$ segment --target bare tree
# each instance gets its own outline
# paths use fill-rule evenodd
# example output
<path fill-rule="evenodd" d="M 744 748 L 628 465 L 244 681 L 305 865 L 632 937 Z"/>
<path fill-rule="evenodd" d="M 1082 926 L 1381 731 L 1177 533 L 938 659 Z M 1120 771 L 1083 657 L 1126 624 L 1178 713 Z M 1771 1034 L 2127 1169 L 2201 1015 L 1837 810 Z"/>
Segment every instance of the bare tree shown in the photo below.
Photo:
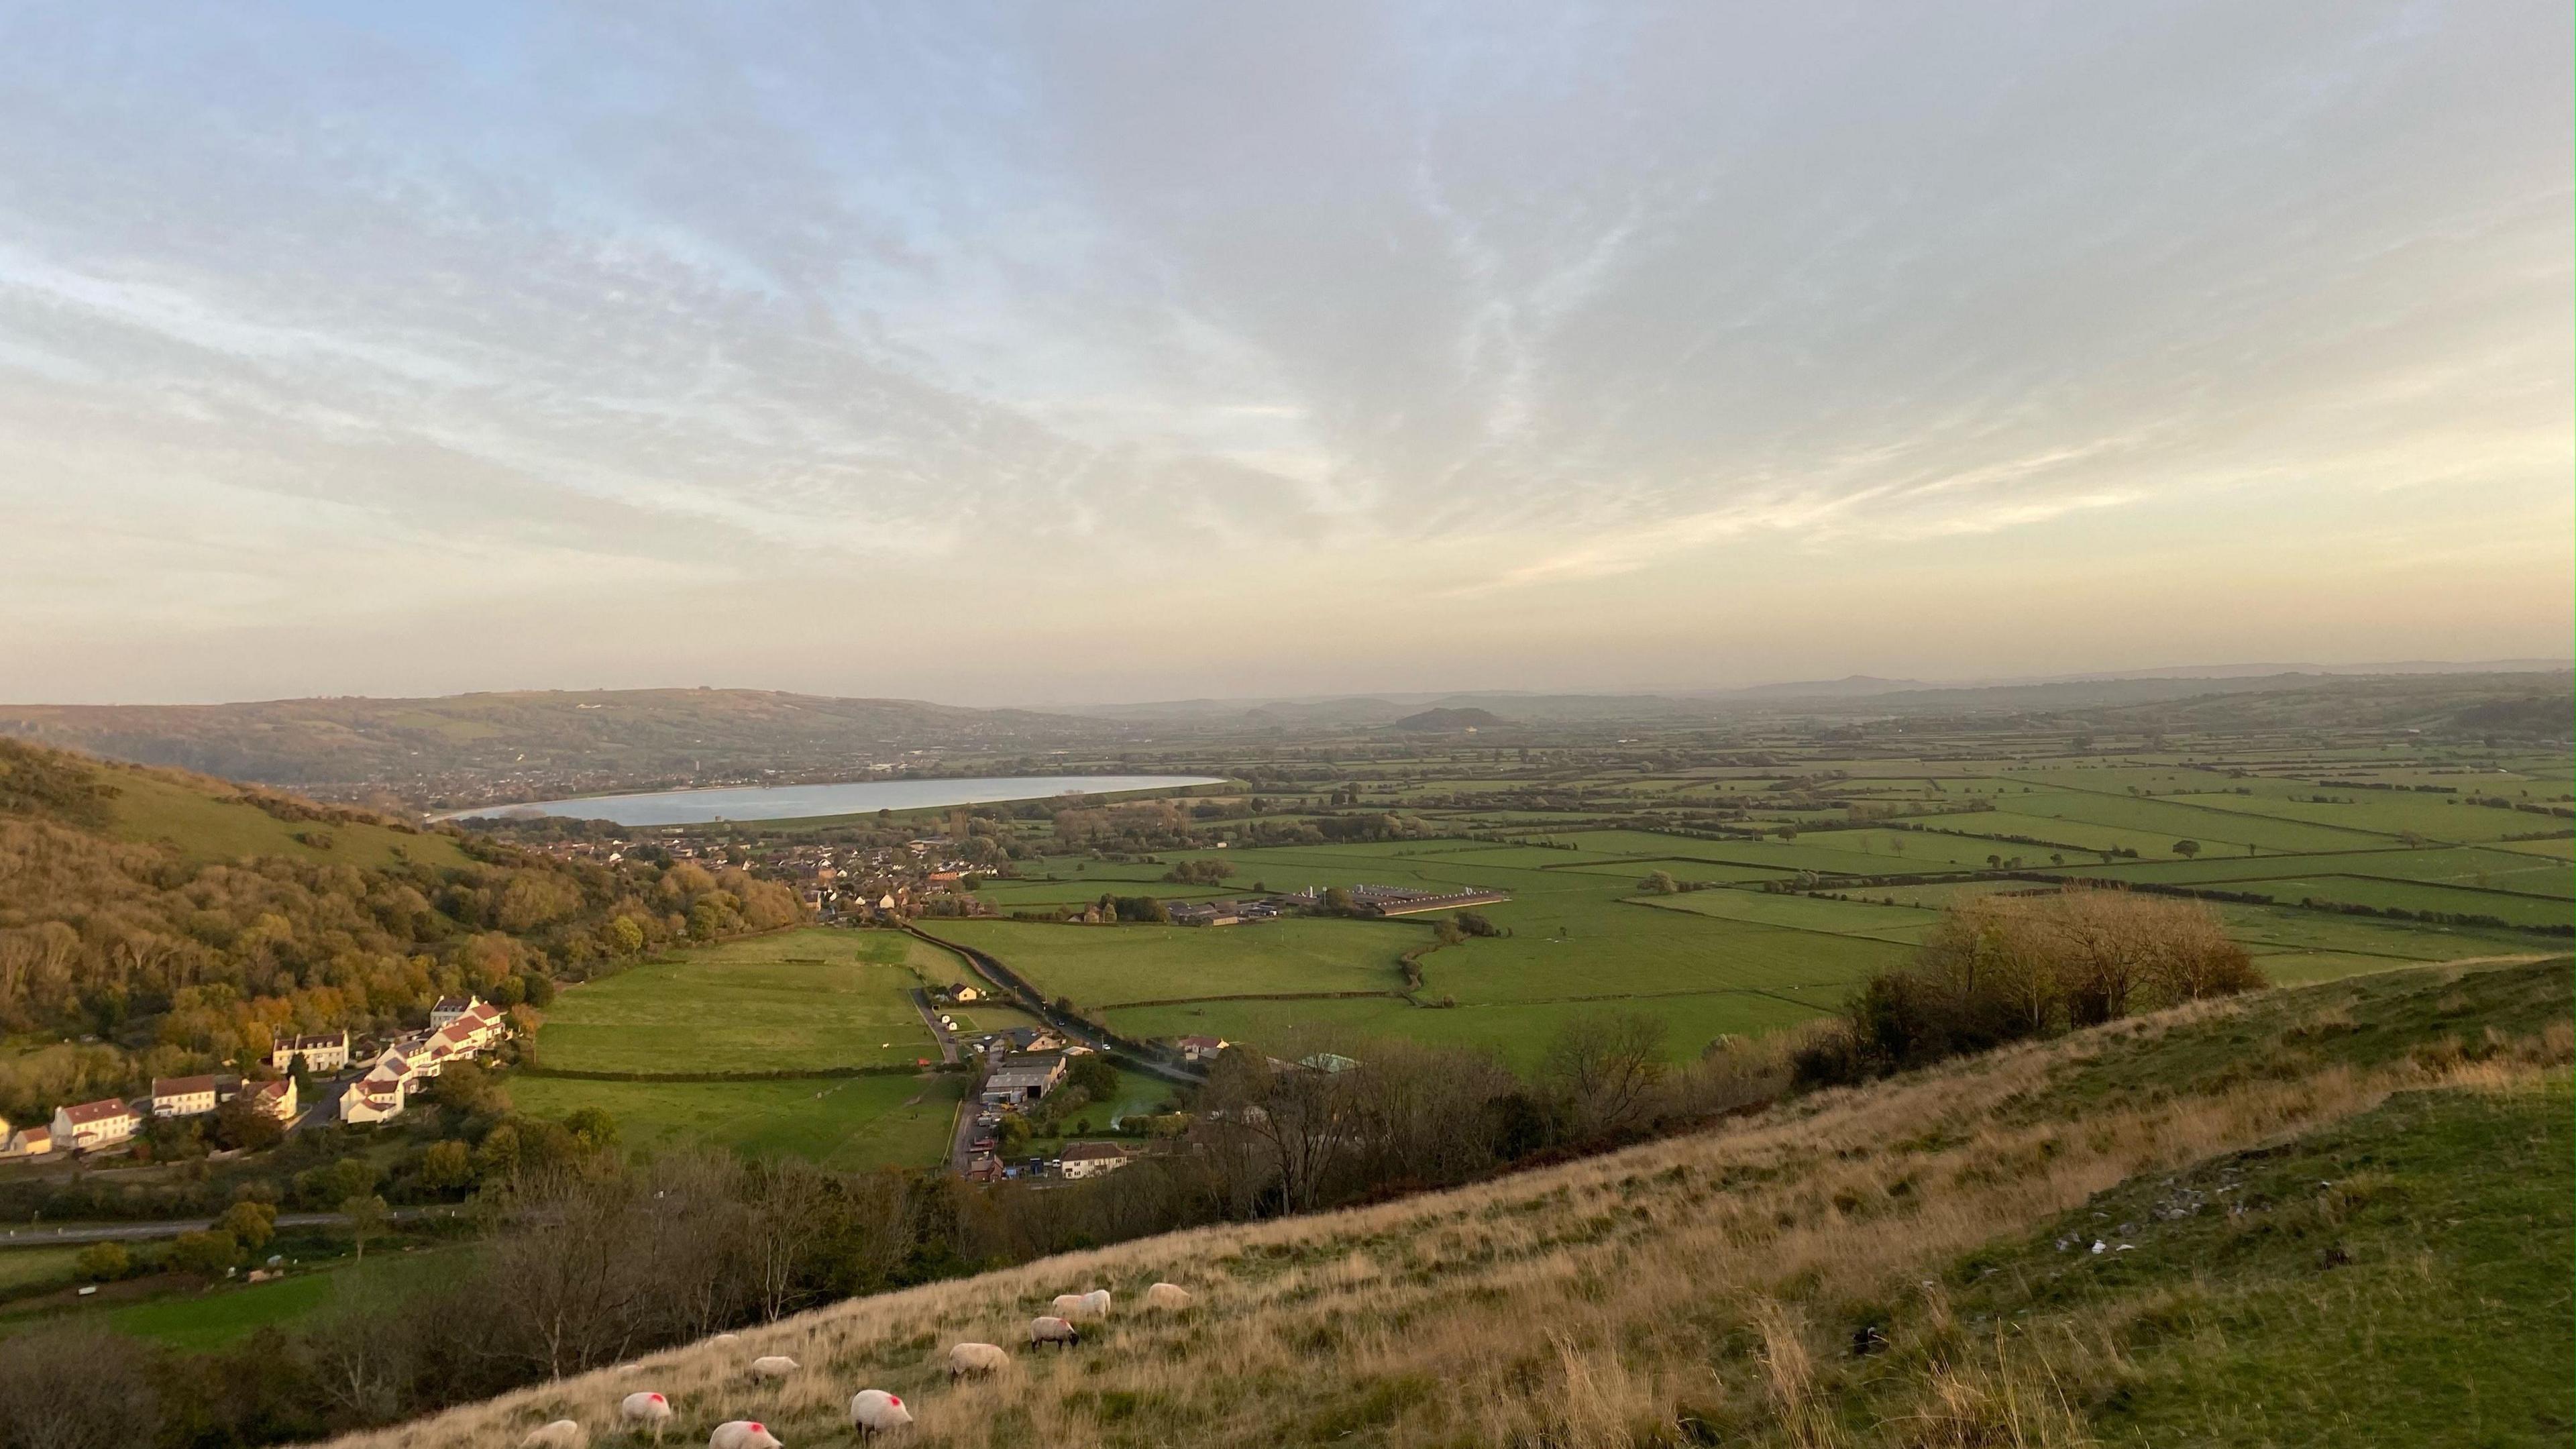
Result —
<path fill-rule="evenodd" d="M 1591 1014 L 1572 1019 L 1560 1030 L 1542 1060 L 1541 1075 L 1556 1089 L 1577 1137 L 1593 1137 L 1621 1131 L 1639 1121 L 1663 1072 L 1664 1023 L 1644 1014 Z"/>

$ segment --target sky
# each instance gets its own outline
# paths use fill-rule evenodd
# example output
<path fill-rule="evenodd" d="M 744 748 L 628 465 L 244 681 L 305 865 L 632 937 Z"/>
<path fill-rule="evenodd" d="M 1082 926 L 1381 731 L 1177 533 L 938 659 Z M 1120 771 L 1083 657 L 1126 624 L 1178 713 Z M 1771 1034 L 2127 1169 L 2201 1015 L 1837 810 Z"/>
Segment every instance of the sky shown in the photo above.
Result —
<path fill-rule="evenodd" d="M 705 684 L 998 704 L 1456 688 L 1677 689 L 1867 673 L 1929 680 L 2230 662 L 2566 657 L 2576 581 L 2570 14 L 2564 2 L 2167 4 L 762 4 L 120 6 L 40 1 L 0 8 L 0 699 L 131 702 Z"/>

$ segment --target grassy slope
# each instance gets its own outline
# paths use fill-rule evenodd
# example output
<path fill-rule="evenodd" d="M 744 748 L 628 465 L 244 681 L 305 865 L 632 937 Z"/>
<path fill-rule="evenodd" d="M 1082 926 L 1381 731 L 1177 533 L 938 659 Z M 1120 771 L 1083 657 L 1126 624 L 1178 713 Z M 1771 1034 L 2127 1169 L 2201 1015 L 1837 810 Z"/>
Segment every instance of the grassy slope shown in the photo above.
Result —
<path fill-rule="evenodd" d="M 409 861 L 455 867 L 466 863 L 451 839 L 434 833 L 409 834 L 373 823 L 291 822 L 274 817 L 211 778 L 183 779 L 154 771 L 104 764 L 101 776 L 116 788 L 108 833 L 125 840 L 173 843 L 190 862 L 225 861 L 254 856 L 278 856 L 378 867 Z"/>
<path fill-rule="evenodd" d="M 349 1442 L 420 1449 L 505 1442 L 557 1415 L 605 1429 L 617 1396 L 648 1385 L 672 1396 L 683 1439 L 727 1417 L 760 1416 L 792 1444 L 842 1437 L 847 1393 L 872 1384 L 907 1396 L 919 1445 L 1540 1444 L 1586 1449 L 1655 1444 L 2566 1443 L 2569 1369 L 2568 962 L 2420 968 L 2166 1014 L 1852 1091 L 1821 1094 L 1717 1130 L 1446 1193 L 1313 1218 L 1185 1233 L 842 1305 L 758 1331 L 736 1346 L 684 1349 Z M 1005 1379 L 948 1387 L 938 1365 L 948 1342 L 1009 1339 L 1052 1293 L 1106 1284 L 1126 1303 L 1156 1278 L 1193 1286 L 1200 1304 L 1179 1318 L 1123 1311 L 1069 1354 L 1021 1354 Z M 795 1354 L 808 1370 L 782 1388 L 745 1388 L 740 1363 L 764 1351 Z M 2126 1254 L 2056 1246 L 2079 1233 L 2135 1244 Z"/>

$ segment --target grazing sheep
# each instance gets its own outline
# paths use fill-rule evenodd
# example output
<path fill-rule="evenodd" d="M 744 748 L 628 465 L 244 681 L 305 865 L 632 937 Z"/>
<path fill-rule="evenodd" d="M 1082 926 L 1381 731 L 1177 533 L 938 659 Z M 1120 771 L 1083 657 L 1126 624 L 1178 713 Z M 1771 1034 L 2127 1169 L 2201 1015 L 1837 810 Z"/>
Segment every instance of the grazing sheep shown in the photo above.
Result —
<path fill-rule="evenodd" d="M 659 1392 L 646 1391 L 628 1394 L 620 1403 L 620 1418 L 622 1423 L 634 1429 L 650 1429 L 657 1444 L 665 1426 L 674 1414 L 665 1396 Z"/>
<path fill-rule="evenodd" d="M 1087 1316 L 1086 1311 L 1087 1303 L 1084 1295 L 1064 1294 L 1054 1298 L 1050 1304 L 1053 1315 L 1069 1321 Z"/>
<path fill-rule="evenodd" d="M 898 1396 L 882 1390 L 868 1389 L 855 1394 L 850 1405 L 851 1421 L 863 1440 L 872 1439 L 876 1434 L 906 1427 L 913 1423 L 913 1416 Z"/>
<path fill-rule="evenodd" d="M 964 1342 L 953 1346 L 948 1357 L 949 1376 L 952 1383 L 964 1376 L 996 1373 L 1008 1368 L 1009 1356 L 1001 1346 L 988 1343 Z"/>
<path fill-rule="evenodd" d="M 731 1332 L 715 1334 L 704 1342 L 711 1346 L 722 1346 L 735 1344 L 740 1341 L 739 1335 Z"/>
<path fill-rule="evenodd" d="M 1150 1309 L 1178 1310 L 1188 1308 L 1194 1297 L 1188 1290 L 1167 1282 L 1158 1282 L 1149 1287 L 1143 1298 L 1143 1305 Z"/>
<path fill-rule="evenodd" d="M 783 1449 L 781 1442 L 758 1421 L 728 1421 L 718 1426 L 710 1435 L 707 1449 Z"/>
<path fill-rule="evenodd" d="M 586 1449 L 588 1434 L 578 1422 L 568 1419 L 560 1419 L 543 1425 L 529 1432 L 521 1441 L 520 1449 Z"/>
<path fill-rule="evenodd" d="M 1089 1315 L 1105 1320 L 1109 1313 L 1112 1301 L 1112 1294 L 1107 1289 L 1094 1289 L 1082 1295 L 1082 1300 Z"/>
<path fill-rule="evenodd" d="M 1079 1333 L 1069 1321 L 1059 1316 L 1041 1316 L 1032 1320 L 1029 1326 L 1029 1337 L 1032 1348 L 1052 1343 L 1070 1346 L 1079 1342 Z"/>
<path fill-rule="evenodd" d="M 772 1355 L 753 1359 L 749 1365 L 749 1372 L 755 1379 L 783 1379 L 801 1367 L 795 1359 L 786 1356 Z"/>

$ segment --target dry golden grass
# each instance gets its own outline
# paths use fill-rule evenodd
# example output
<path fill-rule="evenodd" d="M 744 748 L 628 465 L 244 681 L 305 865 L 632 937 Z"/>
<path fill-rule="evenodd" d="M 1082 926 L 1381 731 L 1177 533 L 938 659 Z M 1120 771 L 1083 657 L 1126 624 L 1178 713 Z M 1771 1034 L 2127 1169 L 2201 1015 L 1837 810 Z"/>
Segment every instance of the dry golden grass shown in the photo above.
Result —
<path fill-rule="evenodd" d="M 751 1332 L 725 1348 L 691 1347 L 338 1442 L 350 1449 L 510 1446 L 535 1424 L 568 1416 L 611 1438 L 617 1398 L 643 1387 L 671 1397 L 676 1442 L 697 1442 L 722 1419 L 761 1418 L 792 1448 L 852 1439 L 842 1409 L 861 1386 L 900 1392 L 919 1418 L 907 1442 L 928 1446 L 1338 1444 L 1551 1446 L 1580 1449 L 1741 1440 L 1798 1445 L 2066 1445 L 2090 1443 L 2051 1366 L 2119 1352 L 2104 1341 L 2037 1343 L 1951 1323 L 1933 1278 L 1957 1254 L 2040 1223 L 2116 1183 L 2347 1118 L 2401 1089 L 2513 1090 L 2565 1064 L 2571 1037 L 2564 1023 L 2482 1054 L 2424 1053 L 2372 1070 L 2290 1064 L 2211 1088 L 2056 1112 L 2046 1088 L 2072 1065 L 2246 1008 L 2243 1003 L 2203 1003 L 1862 1088 L 1825 1092 L 1718 1130 L 1436 1195 L 1327 1215 L 1182 1233 L 839 1305 Z M 1819 1326 L 1848 1304 L 1898 1298 L 1920 1303 L 1934 1343 L 1893 1415 L 1858 1431 L 1818 1398 L 1819 1363 L 1851 1359 Z M 1025 1349 L 1025 1324 L 1056 1292 L 1113 1288 L 1119 1310 L 1076 1350 L 1052 1356 Z M 945 1383 L 945 1349 L 961 1339 L 1004 1343 L 1013 1368 L 989 1382 Z M 1165 1278 L 1198 1295 L 1181 1314 L 1147 1315 L 1134 1306 L 1146 1285 Z M 742 1366 L 767 1352 L 794 1355 L 806 1368 L 782 1387 L 750 1384 Z"/>

